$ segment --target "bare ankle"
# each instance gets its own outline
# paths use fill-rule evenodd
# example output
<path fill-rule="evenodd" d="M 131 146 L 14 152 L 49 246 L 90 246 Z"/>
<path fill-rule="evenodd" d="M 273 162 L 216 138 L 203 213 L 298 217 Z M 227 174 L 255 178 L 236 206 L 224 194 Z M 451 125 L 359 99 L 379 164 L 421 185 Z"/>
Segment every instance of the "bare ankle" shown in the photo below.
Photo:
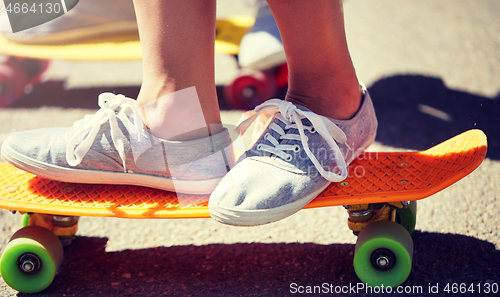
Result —
<path fill-rule="evenodd" d="M 219 133 L 223 130 L 220 118 L 220 113 L 216 99 L 206 97 L 200 98 L 195 87 L 191 87 L 168 94 L 159 97 L 146 103 L 142 100 L 137 102 L 136 106 L 143 121 L 150 130 L 153 135 L 166 140 L 181 141 L 200 138 Z"/>

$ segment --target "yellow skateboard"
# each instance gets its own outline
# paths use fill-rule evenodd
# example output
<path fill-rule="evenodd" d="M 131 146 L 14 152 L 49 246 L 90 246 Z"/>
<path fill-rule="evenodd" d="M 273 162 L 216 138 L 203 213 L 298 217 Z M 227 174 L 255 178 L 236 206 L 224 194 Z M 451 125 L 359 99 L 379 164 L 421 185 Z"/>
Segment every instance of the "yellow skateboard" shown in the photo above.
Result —
<path fill-rule="evenodd" d="M 54 45 L 27 45 L 10 41 L 4 36 L 0 35 L 0 54 L 4 55 L 3 60 L 0 56 L 0 107 L 7 107 L 12 105 L 24 94 L 24 90 L 27 85 L 35 85 L 39 80 L 41 75 L 47 69 L 50 60 L 54 59 L 84 61 L 137 60 L 141 59 L 142 55 L 138 34 L 129 35 L 103 38 L 84 41 L 79 43 Z M 215 54 L 237 55 L 241 39 L 255 21 L 254 17 L 245 15 L 241 16 L 235 16 L 217 20 L 216 26 Z"/>
<path fill-rule="evenodd" d="M 416 222 L 416 200 L 423 199 L 444 189 L 471 173 L 481 164 L 486 154 L 487 146 L 486 136 L 479 130 L 470 130 L 422 152 L 366 152 L 349 166 L 348 178 L 339 183 L 333 183 L 305 208 L 311 208 L 343 205 L 349 213 L 348 226 L 358 237 L 354 259 L 354 268 L 360 280 L 372 286 L 399 286 L 410 274 L 413 251 L 412 233 Z M 144 219 L 209 218 L 208 201 L 210 195 L 188 195 L 135 186 L 102 185 L 67 183 L 40 178 L 5 163 L 0 163 L 0 208 L 21 212 L 25 214 L 24 226 L 12 238 L 0 260 L 0 271 L 6 283 L 18 291 L 29 293 L 39 292 L 50 285 L 62 260 L 62 243 L 69 243 L 76 232 L 79 216 L 93 216 Z"/>

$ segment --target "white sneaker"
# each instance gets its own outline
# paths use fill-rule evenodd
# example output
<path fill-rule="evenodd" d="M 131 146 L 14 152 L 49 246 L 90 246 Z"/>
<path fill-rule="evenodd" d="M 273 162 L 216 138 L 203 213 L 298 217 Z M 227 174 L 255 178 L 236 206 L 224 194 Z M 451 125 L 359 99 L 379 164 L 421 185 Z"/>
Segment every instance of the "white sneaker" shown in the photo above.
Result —
<path fill-rule="evenodd" d="M 273 16 L 266 2 L 264 1 L 258 1 L 259 8 L 257 14 L 255 23 L 251 30 L 244 36 L 240 44 L 238 59 L 241 67 L 259 70 L 265 70 L 282 64 L 286 62 L 286 58 L 279 31 Z"/>

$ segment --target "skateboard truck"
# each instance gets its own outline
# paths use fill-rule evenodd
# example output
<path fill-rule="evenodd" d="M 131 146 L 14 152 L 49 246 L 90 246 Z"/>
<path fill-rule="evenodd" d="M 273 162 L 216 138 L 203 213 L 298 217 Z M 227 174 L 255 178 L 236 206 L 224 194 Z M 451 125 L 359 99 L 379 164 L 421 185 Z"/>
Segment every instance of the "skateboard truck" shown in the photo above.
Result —
<path fill-rule="evenodd" d="M 25 226 L 38 226 L 43 227 L 53 232 L 60 239 L 63 246 L 69 246 L 77 233 L 79 217 L 75 216 L 60 216 L 44 214 L 34 213 L 28 213 L 24 215 L 29 216 L 24 223 Z"/>
<path fill-rule="evenodd" d="M 347 205 L 343 207 L 347 210 L 349 216 L 348 221 L 348 226 L 351 231 L 356 235 L 358 235 L 364 227 L 373 222 L 382 220 L 395 222 L 396 220 L 397 209 L 403 209 L 408 207 L 408 201 L 402 202 L 394 202 L 371 204 L 365 204 Z"/>

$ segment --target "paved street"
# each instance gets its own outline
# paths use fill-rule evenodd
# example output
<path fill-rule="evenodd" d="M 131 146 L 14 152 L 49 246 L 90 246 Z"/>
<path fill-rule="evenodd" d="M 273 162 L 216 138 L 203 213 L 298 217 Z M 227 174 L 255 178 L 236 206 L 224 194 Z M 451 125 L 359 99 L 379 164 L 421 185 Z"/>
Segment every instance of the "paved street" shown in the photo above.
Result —
<path fill-rule="evenodd" d="M 422 288 L 421 292 L 412 296 L 445 296 L 445 285 L 462 284 L 473 285 L 476 296 L 486 296 L 485 291 L 478 295 L 478 288 L 500 286 L 500 21 L 500 1 L 494 0 L 378 0 L 374 1 L 346 0 L 344 5 L 347 38 L 359 79 L 367 85 L 374 102 L 379 122 L 377 138 L 370 151 L 422 150 L 469 129 L 481 129 L 487 134 L 489 147 L 487 158 L 475 172 L 447 189 L 419 203 L 417 229 L 413 236 L 414 248 L 412 273 L 403 285 L 407 290 Z M 242 228 L 226 226 L 209 219 L 185 220 L 133 220 L 102 218 L 81 218 L 78 238 L 66 249 L 65 260 L 52 285 L 38 296 L 281 296 L 293 293 L 292 286 L 320 286 L 325 283 L 335 286 L 355 286 L 359 282 L 352 267 L 355 238 L 346 226 L 347 214 L 342 207 L 303 210 L 284 220 L 260 227 Z M 97 94 L 110 91 L 136 97 L 142 78 L 141 62 L 85 62 L 53 61 L 42 82 L 12 108 L 0 109 L 0 145 L 11 132 L 42 127 L 68 126 L 97 108 Z M 10 237 L 20 226 L 21 216 L 0 210 L 0 251 L 4 248 Z M 230 0 L 219 1 L 218 15 L 252 13 L 252 9 Z M 234 125 L 242 111 L 224 109 L 223 122 Z M 0 296 L 25 296 L 12 290 L 0 279 Z M 223 63 L 218 63 L 217 75 L 224 75 Z M 438 289 L 438 294 L 433 294 L 432 286 Z M 351 291 L 346 296 L 359 296 Z"/>

